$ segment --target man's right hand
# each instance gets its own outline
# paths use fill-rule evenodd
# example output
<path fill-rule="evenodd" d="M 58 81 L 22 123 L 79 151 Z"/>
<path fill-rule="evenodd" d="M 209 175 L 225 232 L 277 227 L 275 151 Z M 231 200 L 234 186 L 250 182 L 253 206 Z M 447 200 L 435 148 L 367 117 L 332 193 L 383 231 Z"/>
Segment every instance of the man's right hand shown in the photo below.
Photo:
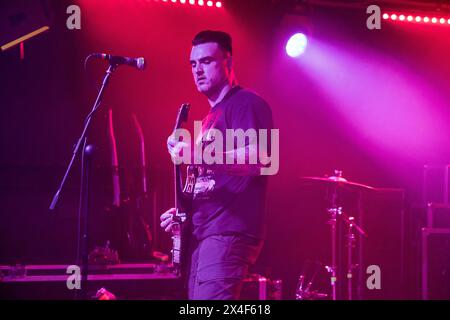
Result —
<path fill-rule="evenodd" d="M 165 212 L 160 216 L 161 223 L 160 226 L 165 229 L 166 232 L 171 232 L 171 230 L 173 215 L 175 214 L 176 210 L 175 208 L 171 208 Z"/>

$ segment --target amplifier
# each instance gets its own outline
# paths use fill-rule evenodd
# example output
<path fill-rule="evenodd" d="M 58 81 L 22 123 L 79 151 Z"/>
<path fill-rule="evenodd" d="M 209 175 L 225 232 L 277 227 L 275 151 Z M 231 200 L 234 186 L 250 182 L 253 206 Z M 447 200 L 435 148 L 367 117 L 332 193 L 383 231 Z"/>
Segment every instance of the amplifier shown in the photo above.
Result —
<path fill-rule="evenodd" d="M 422 299 L 427 300 L 450 300 L 450 228 L 422 228 Z"/>
<path fill-rule="evenodd" d="M 450 228 L 450 204 L 436 203 L 427 203 L 427 215 L 426 219 L 427 221 L 427 228 Z"/>
<path fill-rule="evenodd" d="M 450 204 L 450 165 L 425 165 L 423 175 L 423 203 L 425 204 L 431 202 Z"/>

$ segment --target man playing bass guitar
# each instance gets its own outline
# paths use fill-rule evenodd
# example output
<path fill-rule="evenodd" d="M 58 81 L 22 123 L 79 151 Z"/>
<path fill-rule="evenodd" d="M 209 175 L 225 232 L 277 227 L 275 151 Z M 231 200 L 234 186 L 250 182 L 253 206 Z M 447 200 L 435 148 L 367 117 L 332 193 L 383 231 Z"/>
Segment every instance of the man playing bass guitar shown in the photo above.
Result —
<path fill-rule="evenodd" d="M 225 151 L 215 150 L 214 158 L 221 157 L 222 161 L 211 164 L 193 162 L 196 174 L 189 214 L 192 227 L 192 235 L 189 247 L 188 284 L 188 298 L 196 300 L 223 300 L 238 299 L 244 278 L 250 266 L 254 264 L 261 251 L 265 235 L 265 202 L 268 176 L 260 173 L 265 164 L 258 160 L 252 164 L 250 160 L 262 155 L 256 140 L 248 138 L 243 146 Z M 203 120 L 201 137 L 196 137 L 196 145 L 202 144 L 200 150 L 204 150 L 219 137 L 228 137 L 227 129 L 246 131 L 250 129 L 266 132 L 273 128 L 272 112 L 269 106 L 260 96 L 238 85 L 234 75 L 232 53 L 232 43 L 230 35 L 221 31 L 204 30 L 193 38 L 190 60 L 194 81 L 199 92 L 206 96 L 211 107 L 209 112 Z M 174 134 L 167 139 L 168 150 L 174 162 L 180 155 L 180 150 L 187 145 L 185 141 L 179 141 Z M 170 233 L 175 210 L 173 207 L 161 215 L 161 227 Z M 221 132 L 221 136 L 214 133 L 211 128 Z M 245 163 L 237 159 L 245 159 Z"/>

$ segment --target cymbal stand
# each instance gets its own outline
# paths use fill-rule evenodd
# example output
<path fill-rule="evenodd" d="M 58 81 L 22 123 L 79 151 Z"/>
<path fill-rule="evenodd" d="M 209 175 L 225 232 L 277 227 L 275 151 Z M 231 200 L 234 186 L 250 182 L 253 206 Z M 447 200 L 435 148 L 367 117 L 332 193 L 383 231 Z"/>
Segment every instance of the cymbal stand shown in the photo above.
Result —
<path fill-rule="evenodd" d="M 368 237 L 367 233 L 354 221 L 354 217 L 345 215 L 347 214 L 341 212 L 341 216 L 344 221 L 347 225 L 348 229 L 348 232 L 346 236 L 347 242 L 347 294 L 348 300 L 352 300 L 352 293 L 353 273 L 353 269 L 358 265 L 353 263 L 353 249 L 355 246 L 356 238 L 354 232 L 353 234 L 353 229 L 356 229 L 363 237 Z"/>
<path fill-rule="evenodd" d="M 337 300 L 337 291 L 336 284 L 338 279 L 337 278 L 337 229 L 336 231 L 337 225 L 337 219 L 338 215 L 342 212 L 342 207 L 333 207 L 327 210 L 330 216 L 328 223 L 331 227 L 331 266 L 326 266 L 327 271 L 331 274 L 330 279 L 330 283 L 332 290 L 331 296 L 332 300 Z"/>

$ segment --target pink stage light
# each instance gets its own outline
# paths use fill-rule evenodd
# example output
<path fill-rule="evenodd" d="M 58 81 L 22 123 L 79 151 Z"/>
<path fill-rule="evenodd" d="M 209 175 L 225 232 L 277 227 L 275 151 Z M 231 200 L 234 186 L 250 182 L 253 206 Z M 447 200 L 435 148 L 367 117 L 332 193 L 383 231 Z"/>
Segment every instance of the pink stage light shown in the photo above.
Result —
<path fill-rule="evenodd" d="M 423 22 L 428 23 L 430 20 L 428 17 L 424 17 Z"/>
<path fill-rule="evenodd" d="M 392 20 L 396 20 L 397 19 L 397 15 L 396 14 L 392 14 L 391 17 Z"/>
<path fill-rule="evenodd" d="M 204 5 L 204 1 L 202 0 L 200 0 L 196 3 L 200 6 L 203 6 Z"/>
<path fill-rule="evenodd" d="M 389 17 L 390 16 L 386 13 L 383 14 L 383 19 L 388 19 Z"/>
<path fill-rule="evenodd" d="M 400 21 L 404 21 L 405 20 L 405 16 L 404 15 L 400 15 L 399 18 Z"/>
<path fill-rule="evenodd" d="M 212 7 L 213 6 L 213 2 L 211 1 L 207 1 L 207 5 L 208 7 Z"/>
<path fill-rule="evenodd" d="M 419 16 L 418 16 L 415 18 L 416 22 L 421 22 L 422 18 Z"/>
<path fill-rule="evenodd" d="M 409 22 L 413 21 L 413 18 L 410 14 L 407 18 L 407 19 Z"/>
<path fill-rule="evenodd" d="M 436 17 L 434 17 L 431 19 L 432 23 L 437 23 L 437 21 L 438 21 Z"/>
<path fill-rule="evenodd" d="M 216 1 L 216 6 L 217 8 L 221 8 L 222 6 L 222 4 L 219 0 L 217 3 Z"/>

